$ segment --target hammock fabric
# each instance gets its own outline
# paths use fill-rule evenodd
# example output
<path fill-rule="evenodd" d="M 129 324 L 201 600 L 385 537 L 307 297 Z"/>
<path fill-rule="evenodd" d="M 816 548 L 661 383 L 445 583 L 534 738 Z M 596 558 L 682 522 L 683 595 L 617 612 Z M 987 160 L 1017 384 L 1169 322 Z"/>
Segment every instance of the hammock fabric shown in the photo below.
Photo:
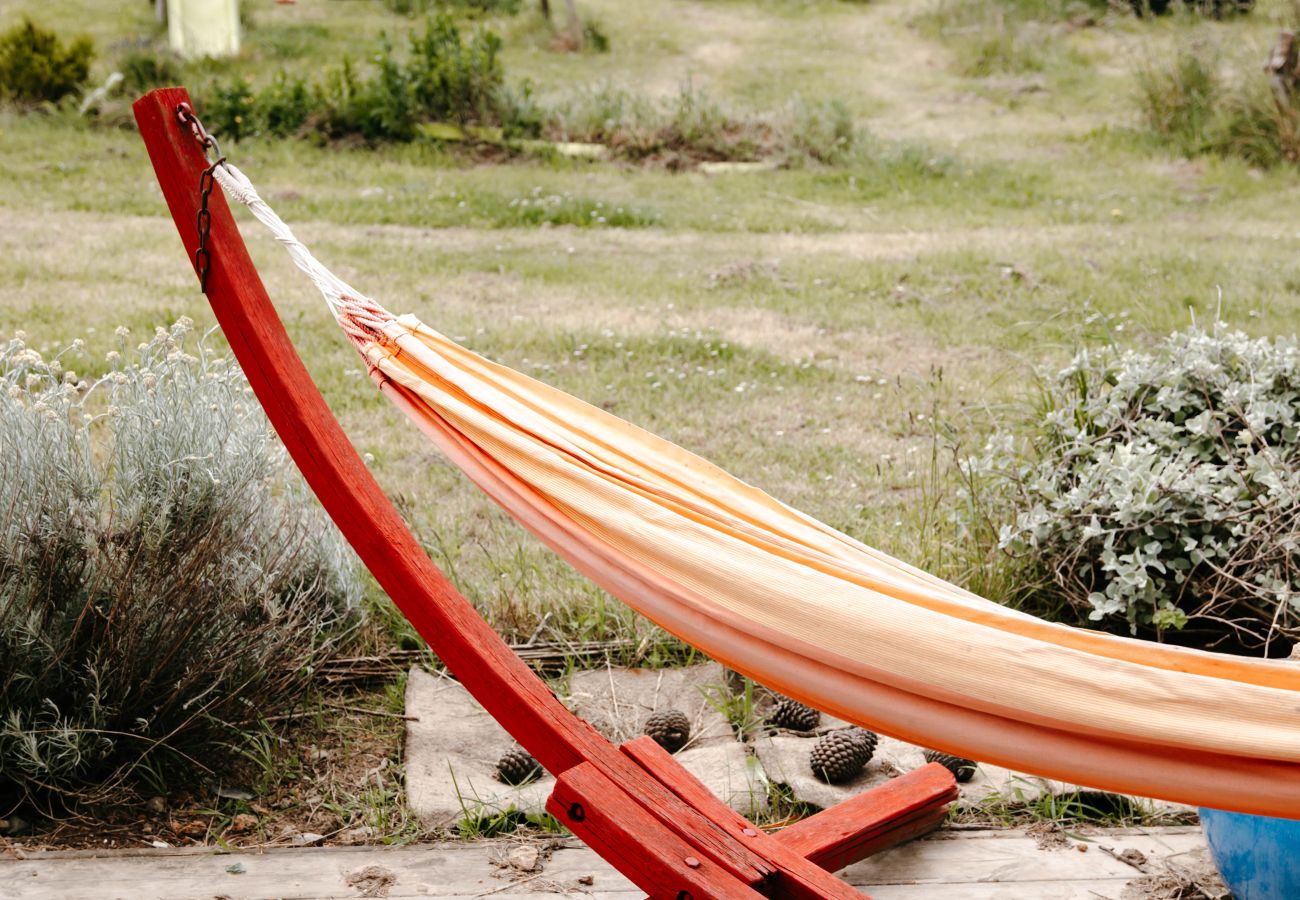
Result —
<path fill-rule="evenodd" d="M 489 496 L 578 570 L 662 627 L 731 667 L 813 706 L 900 738 L 1003 766 L 1108 790 L 1273 816 L 1300 816 L 1300 666 L 1175 648 L 1052 624 L 994 604 L 855 541 L 727 474 L 698 456 L 547 385 L 488 361 L 409 316 L 394 316 L 328 271 L 302 246 L 235 166 L 215 169 L 225 193 L 247 205 L 312 279 L 386 395 Z"/>

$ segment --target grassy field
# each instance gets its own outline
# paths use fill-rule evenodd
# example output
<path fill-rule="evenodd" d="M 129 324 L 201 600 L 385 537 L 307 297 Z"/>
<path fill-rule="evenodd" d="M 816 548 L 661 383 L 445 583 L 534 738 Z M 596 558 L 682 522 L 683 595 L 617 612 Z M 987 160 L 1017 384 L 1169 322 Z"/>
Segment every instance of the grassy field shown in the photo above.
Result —
<path fill-rule="evenodd" d="M 735 108 L 763 111 L 795 99 L 841 101 L 869 139 L 845 164 L 717 176 L 619 164 L 521 158 L 487 165 L 424 143 L 375 150 L 251 139 L 225 148 L 324 262 L 392 309 L 411 312 L 478 351 L 531 373 L 680 443 L 857 538 L 996 595 L 997 588 L 950 546 L 946 521 L 953 448 L 977 449 L 991 423 L 1032 402 L 1034 370 L 1062 361 L 1082 342 L 1144 343 L 1191 322 L 1222 318 L 1257 335 L 1292 334 L 1300 323 L 1300 179 L 1291 167 L 1259 172 L 1233 160 L 1175 158 L 1139 128 L 1136 69 L 1191 41 L 1224 47 L 1226 67 L 1254 78 L 1276 30 L 1293 18 L 1288 4 L 1263 0 L 1252 16 L 1215 23 L 1184 15 L 1153 22 L 1090 6 L 1031 0 L 804 2 L 797 0 L 584 0 L 613 45 L 607 54 L 554 53 L 534 10 L 488 22 L 504 36 L 506 71 L 552 102 L 599 83 L 670 98 L 688 84 Z M 37 347 L 86 338 L 89 357 L 76 368 L 93 372 L 119 324 L 144 334 L 183 315 L 211 324 L 136 135 L 126 128 L 86 127 L 68 115 L 0 115 L 0 334 L 23 328 Z M 571 573 L 486 501 L 377 396 L 317 296 L 255 222 L 245 220 L 252 254 L 325 395 L 433 554 L 508 639 L 527 639 L 547 612 L 549 633 L 574 640 L 655 635 L 654 629 Z M 265 81 L 280 67 L 306 73 L 372 52 L 382 30 L 397 36 L 416 25 L 373 0 L 245 4 L 252 15 L 241 60 L 190 69 L 195 84 L 238 72 Z M 10 1 L 0 11 L 0 28 L 28 15 L 64 34 L 91 33 L 102 52 L 94 70 L 102 78 L 129 49 L 161 41 L 145 3 Z M 519 201 L 560 197 L 542 220 Z"/>

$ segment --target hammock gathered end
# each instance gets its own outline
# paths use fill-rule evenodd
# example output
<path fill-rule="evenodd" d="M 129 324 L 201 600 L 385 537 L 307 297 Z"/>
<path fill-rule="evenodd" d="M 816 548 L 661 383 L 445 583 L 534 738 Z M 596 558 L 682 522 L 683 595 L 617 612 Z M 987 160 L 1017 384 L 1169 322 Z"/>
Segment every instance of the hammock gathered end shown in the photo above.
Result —
<path fill-rule="evenodd" d="M 1048 623 L 992 603 L 862 544 L 766 495 L 689 452 L 560 391 L 468 351 L 410 315 L 394 316 L 319 263 L 234 165 L 215 168 L 216 181 L 266 226 L 315 285 L 382 391 L 488 495 L 582 573 L 670 632 L 733 668 L 806 703 L 893 736 L 987 762 L 1109 790 L 1270 815 L 1300 815 L 1300 666 L 1169 647 Z"/>

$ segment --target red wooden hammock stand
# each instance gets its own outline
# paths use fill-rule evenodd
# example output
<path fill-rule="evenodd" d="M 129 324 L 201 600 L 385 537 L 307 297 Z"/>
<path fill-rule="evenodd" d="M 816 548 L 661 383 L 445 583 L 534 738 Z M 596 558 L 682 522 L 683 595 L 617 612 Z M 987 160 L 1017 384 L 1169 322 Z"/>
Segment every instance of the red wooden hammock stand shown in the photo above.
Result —
<path fill-rule="evenodd" d="M 267 415 L 315 494 L 377 580 L 446 666 L 474 696 L 558 781 L 546 808 L 634 883 L 656 898 L 859 898 L 863 895 L 829 873 L 938 826 L 957 793 L 953 776 L 934 763 L 773 834 L 766 834 L 724 804 L 648 737 L 616 747 L 562 705 L 529 667 L 517 657 L 428 558 L 366 468 L 308 374 L 269 299 L 220 190 L 210 198 L 208 298 L 221 327 Z M 199 179 L 209 163 L 190 129 L 178 119 L 178 109 L 190 100 L 184 88 L 155 90 L 134 103 L 134 113 L 163 193 L 191 261 L 198 246 Z"/>

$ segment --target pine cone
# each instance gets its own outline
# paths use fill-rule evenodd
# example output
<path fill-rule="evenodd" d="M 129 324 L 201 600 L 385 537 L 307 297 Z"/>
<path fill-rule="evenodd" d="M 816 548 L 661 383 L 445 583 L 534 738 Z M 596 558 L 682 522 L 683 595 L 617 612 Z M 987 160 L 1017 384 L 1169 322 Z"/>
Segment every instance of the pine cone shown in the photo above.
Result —
<path fill-rule="evenodd" d="M 497 764 L 497 771 L 499 779 L 508 785 L 520 785 L 534 780 L 542 775 L 544 770 L 535 758 L 520 746 L 516 745 L 501 756 Z"/>
<path fill-rule="evenodd" d="M 770 724 L 777 727 L 804 732 L 812 731 L 820 723 L 820 712 L 797 701 L 789 698 L 783 698 L 773 709 L 767 719 Z"/>
<path fill-rule="evenodd" d="M 976 771 L 977 765 L 974 761 L 936 750 L 928 749 L 923 752 L 923 756 L 927 763 L 938 763 L 951 772 L 958 783 L 965 783 L 970 781 Z"/>
<path fill-rule="evenodd" d="M 816 776 L 831 784 L 840 784 L 851 780 L 857 776 L 871 759 L 878 739 L 874 733 L 858 728 L 849 728 L 829 732 L 821 737 L 811 751 L 809 759 L 811 769 Z"/>
<path fill-rule="evenodd" d="M 868 762 L 874 754 L 879 742 L 879 736 L 875 733 L 869 730 L 858 727 L 854 727 L 847 730 L 853 737 L 865 745 L 869 749 L 868 758 Z"/>
<path fill-rule="evenodd" d="M 690 736 L 690 723 L 685 714 L 679 710 L 668 709 L 652 714 L 645 722 L 643 728 L 644 733 L 650 736 L 661 746 L 670 753 L 675 753 L 686 744 Z"/>

